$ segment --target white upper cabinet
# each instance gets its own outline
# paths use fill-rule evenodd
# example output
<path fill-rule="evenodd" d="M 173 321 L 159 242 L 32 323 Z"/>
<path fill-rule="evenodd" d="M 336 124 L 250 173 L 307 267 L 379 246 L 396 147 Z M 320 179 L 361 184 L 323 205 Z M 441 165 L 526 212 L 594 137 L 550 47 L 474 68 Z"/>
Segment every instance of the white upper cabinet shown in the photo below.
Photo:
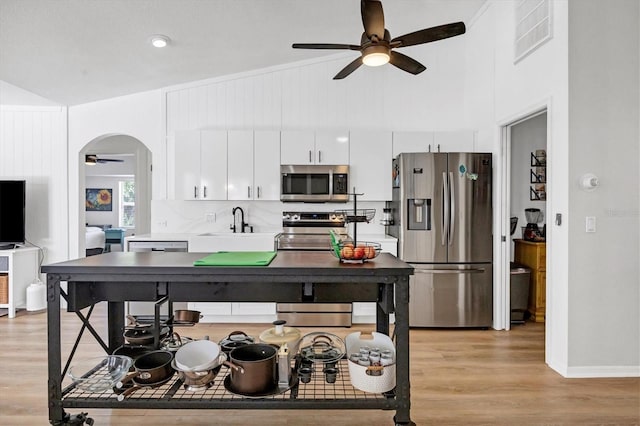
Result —
<path fill-rule="evenodd" d="M 355 192 L 364 194 L 358 199 L 365 201 L 381 201 L 392 200 L 392 181 L 391 177 L 392 155 L 392 136 L 391 131 L 354 130 L 350 134 L 350 188 L 355 188 Z"/>
<path fill-rule="evenodd" d="M 230 130 L 228 133 L 228 200 L 249 200 L 253 199 L 254 163 L 254 132 L 250 130 Z"/>
<path fill-rule="evenodd" d="M 281 132 L 281 152 L 280 163 L 286 165 L 307 165 L 311 164 L 326 165 L 336 165 L 349 164 L 349 130 L 323 130 L 314 132 L 305 130 L 286 130 Z"/>
<path fill-rule="evenodd" d="M 280 163 L 285 165 L 302 164 L 315 164 L 315 134 L 313 131 L 299 130 L 283 130 L 281 133 L 281 142 Z"/>
<path fill-rule="evenodd" d="M 243 130 L 230 130 L 228 134 L 228 200 L 279 200 L 280 194 L 279 182 L 280 162 L 280 133 L 276 131 L 261 130 L 257 131 Z"/>
<path fill-rule="evenodd" d="M 392 157 L 395 158 L 399 153 L 423 152 L 436 151 L 432 148 L 434 141 L 434 132 L 420 131 L 399 131 L 397 132 L 393 132 L 393 150 Z"/>
<path fill-rule="evenodd" d="M 332 165 L 346 165 L 350 164 L 349 149 L 349 130 L 320 130 L 315 132 L 315 164 Z"/>
<path fill-rule="evenodd" d="M 432 150 L 436 152 L 474 152 L 474 132 L 470 130 L 458 131 L 436 132 L 434 134 L 434 146 Z"/>
<path fill-rule="evenodd" d="M 206 130 L 204 131 L 182 131 L 176 132 L 174 150 L 175 172 L 175 199 L 184 200 L 225 200 L 227 196 L 227 131 L 215 130 Z"/>
<path fill-rule="evenodd" d="M 259 200 L 263 200 L 280 201 L 280 131 L 259 130 L 254 132 L 254 199 Z"/>
<path fill-rule="evenodd" d="M 405 152 L 475 152 L 474 143 L 475 133 L 470 130 L 463 130 L 459 131 L 450 131 L 424 132 L 420 131 L 404 132 L 393 132 L 393 155 L 394 159 L 398 154 Z"/>

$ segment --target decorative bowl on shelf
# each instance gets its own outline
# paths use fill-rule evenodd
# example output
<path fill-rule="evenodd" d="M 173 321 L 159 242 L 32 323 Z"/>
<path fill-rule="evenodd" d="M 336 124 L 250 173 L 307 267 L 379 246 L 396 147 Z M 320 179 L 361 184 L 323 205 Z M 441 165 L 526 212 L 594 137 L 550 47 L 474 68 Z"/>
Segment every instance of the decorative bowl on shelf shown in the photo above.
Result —
<path fill-rule="evenodd" d="M 381 243 L 360 241 L 355 244 L 349 241 L 341 241 L 333 245 L 332 253 L 343 263 L 363 263 L 373 259 L 378 256 L 381 251 Z"/>

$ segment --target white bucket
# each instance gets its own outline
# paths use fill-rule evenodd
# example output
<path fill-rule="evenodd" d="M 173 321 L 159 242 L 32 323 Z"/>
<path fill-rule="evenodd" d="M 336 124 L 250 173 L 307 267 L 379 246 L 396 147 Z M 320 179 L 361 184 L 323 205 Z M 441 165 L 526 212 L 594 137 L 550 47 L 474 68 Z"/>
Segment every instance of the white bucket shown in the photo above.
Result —
<path fill-rule="evenodd" d="M 38 280 L 28 286 L 26 291 L 27 295 L 26 307 L 27 311 L 32 312 L 42 311 L 46 309 L 46 286 Z"/>

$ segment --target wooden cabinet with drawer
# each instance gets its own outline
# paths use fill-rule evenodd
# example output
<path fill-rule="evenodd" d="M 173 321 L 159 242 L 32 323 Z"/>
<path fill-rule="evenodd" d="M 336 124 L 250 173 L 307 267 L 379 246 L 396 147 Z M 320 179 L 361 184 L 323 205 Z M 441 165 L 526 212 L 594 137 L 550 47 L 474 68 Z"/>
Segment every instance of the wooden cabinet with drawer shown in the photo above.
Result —
<path fill-rule="evenodd" d="M 531 315 L 531 319 L 536 322 L 545 322 L 546 293 L 546 242 L 533 242 L 520 239 L 515 239 L 515 249 L 514 262 L 527 266 L 531 269 L 531 277 L 529 293 L 528 310 Z"/>

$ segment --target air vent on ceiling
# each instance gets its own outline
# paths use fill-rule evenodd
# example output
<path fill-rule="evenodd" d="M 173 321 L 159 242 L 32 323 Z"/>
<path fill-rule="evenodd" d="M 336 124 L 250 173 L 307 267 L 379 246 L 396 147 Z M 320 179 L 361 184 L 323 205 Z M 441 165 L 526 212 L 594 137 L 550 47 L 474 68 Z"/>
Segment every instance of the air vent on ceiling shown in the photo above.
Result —
<path fill-rule="evenodd" d="M 515 33 L 515 41 L 514 64 L 529 54 L 546 41 L 551 38 L 551 9 L 550 0 L 522 0 L 516 5 L 515 12 L 515 18 L 516 22 Z"/>

